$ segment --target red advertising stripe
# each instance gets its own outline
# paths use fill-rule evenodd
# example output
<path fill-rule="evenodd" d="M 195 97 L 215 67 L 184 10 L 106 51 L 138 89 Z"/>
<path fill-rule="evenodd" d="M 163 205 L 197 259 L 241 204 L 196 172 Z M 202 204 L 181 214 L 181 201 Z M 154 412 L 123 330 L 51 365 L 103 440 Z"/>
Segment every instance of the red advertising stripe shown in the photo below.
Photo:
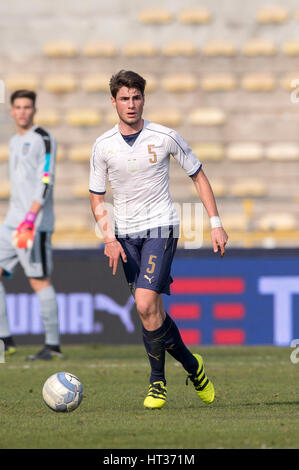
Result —
<path fill-rule="evenodd" d="M 224 293 L 231 294 L 239 294 L 244 292 L 245 288 L 245 281 L 241 278 L 176 278 L 173 283 L 171 289 L 173 294 L 220 294 Z"/>
<path fill-rule="evenodd" d="M 198 304 L 193 303 L 185 304 L 179 304 L 175 303 L 170 306 L 169 312 L 172 318 L 179 319 L 198 319 L 200 316 L 201 312 L 200 305 Z"/>
<path fill-rule="evenodd" d="M 213 314 L 214 318 L 219 319 L 227 320 L 230 319 L 242 319 L 245 315 L 245 307 L 243 304 L 239 303 L 215 303 L 213 309 Z"/>
<path fill-rule="evenodd" d="M 245 341 L 245 333 L 243 329 L 216 329 L 213 333 L 213 342 L 216 344 L 228 345 L 229 344 L 233 345 L 234 344 L 243 344 Z"/>
<path fill-rule="evenodd" d="M 200 344 L 201 340 L 201 334 L 200 330 L 194 329 L 180 329 L 180 333 L 183 341 L 186 345 L 191 345 Z"/>

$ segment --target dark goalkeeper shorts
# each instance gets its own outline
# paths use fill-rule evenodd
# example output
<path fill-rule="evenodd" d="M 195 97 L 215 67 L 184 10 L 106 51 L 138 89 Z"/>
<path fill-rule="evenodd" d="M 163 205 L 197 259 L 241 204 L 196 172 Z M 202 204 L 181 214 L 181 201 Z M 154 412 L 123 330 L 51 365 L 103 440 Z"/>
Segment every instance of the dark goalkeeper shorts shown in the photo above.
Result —
<path fill-rule="evenodd" d="M 15 229 L 13 229 L 3 224 L 0 227 L 0 266 L 3 270 L 3 275 L 7 277 L 11 277 L 15 267 L 19 262 L 21 264 L 27 277 L 32 278 L 40 278 L 50 276 L 52 269 L 52 256 L 51 239 L 52 233 L 48 232 L 42 232 L 36 231 L 33 244 L 32 249 L 23 249 L 12 247 L 12 237 Z"/>
<path fill-rule="evenodd" d="M 176 250 L 178 238 L 173 237 L 178 231 L 174 227 L 160 228 L 148 230 L 140 235 L 136 234 L 117 238 L 121 244 L 127 256 L 127 262 L 123 264 L 125 276 L 132 292 L 137 288 L 142 288 L 152 290 L 158 293 L 164 293 L 170 296 L 170 285 L 173 281 L 170 274 L 173 258 Z"/>

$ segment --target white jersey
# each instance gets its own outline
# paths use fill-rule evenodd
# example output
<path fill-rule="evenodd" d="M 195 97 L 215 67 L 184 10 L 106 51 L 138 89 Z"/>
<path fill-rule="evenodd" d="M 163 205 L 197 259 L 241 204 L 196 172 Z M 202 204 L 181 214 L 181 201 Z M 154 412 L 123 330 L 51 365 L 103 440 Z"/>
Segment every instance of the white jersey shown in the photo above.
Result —
<path fill-rule="evenodd" d="M 116 230 L 119 235 L 130 234 L 162 226 L 179 225 L 179 218 L 175 210 L 169 191 L 169 163 L 171 155 L 177 160 L 188 176 L 192 176 L 200 170 L 201 163 L 181 136 L 174 130 L 152 122 L 144 121 L 144 126 L 133 145 L 131 146 L 126 142 L 119 131 L 118 124 L 113 128 L 99 137 L 93 146 L 90 164 L 90 192 L 104 195 L 106 191 L 107 175 L 113 191 L 114 207 L 114 215 Z"/>

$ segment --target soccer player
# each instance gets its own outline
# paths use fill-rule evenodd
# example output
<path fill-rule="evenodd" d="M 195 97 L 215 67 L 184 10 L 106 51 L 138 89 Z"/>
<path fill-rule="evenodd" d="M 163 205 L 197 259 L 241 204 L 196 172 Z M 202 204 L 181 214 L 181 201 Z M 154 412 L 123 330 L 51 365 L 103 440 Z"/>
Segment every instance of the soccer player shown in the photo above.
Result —
<path fill-rule="evenodd" d="M 222 226 L 211 187 L 199 161 L 182 137 L 174 130 L 143 119 L 145 80 L 135 72 L 122 70 L 110 79 L 111 100 L 119 116 L 119 123 L 112 129 L 100 136 L 93 145 L 90 166 L 90 195 L 92 211 L 104 237 L 105 247 L 104 253 L 109 259 L 109 265 L 115 275 L 120 257 L 127 280 L 135 299 L 137 309 L 142 323 L 143 339 L 150 363 L 151 369 L 149 390 L 143 404 L 147 408 L 161 408 L 165 403 L 167 392 L 165 373 L 165 350 L 182 364 L 202 401 L 208 404 L 214 401 L 214 386 L 205 374 L 202 356 L 196 354 L 192 354 L 183 342 L 176 324 L 164 309 L 161 293 L 170 294 L 171 266 L 177 243 L 179 220 L 169 193 L 169 166 L 170 154 L 174 157 L 194 183 L 211 221 L 211 234 L 214 251 L 220 251 L 223 257 L 228 237 Z M 105 197 L 107 175 L 113 190 L 115 226 L 108 213 Z"/>
<path fill-rule="evenodd" d="M 53 189 L 56 151 L 56 143 L 53 137 L 43 129 L 34 124 L 36 93 L 29 90 L 17 90 L 11 96 L 11 115 L 14 120 L 17 132 L 10 140 L 9 170 L 10 174 L 11 192 L 9 208 L 3 223 L 0 227 L 0 338 L 4 341 L 6 356 L 14 353 L 16 349 L 14 341 L 11 334 L 7 315 L 5 290 L 2 281 L 2 276 L 11 277 L 15 266 L 19 262 L 22 266 L 32 288 L 39 300 L 45 335 L 45 346 L 34 355 L 28 357 L 28 360 L 62 358 L 60 347 L 56 293 L 51 283 L 50 277 L 52 266 L 51 237 L 54 223 L 53 206 Z"/>

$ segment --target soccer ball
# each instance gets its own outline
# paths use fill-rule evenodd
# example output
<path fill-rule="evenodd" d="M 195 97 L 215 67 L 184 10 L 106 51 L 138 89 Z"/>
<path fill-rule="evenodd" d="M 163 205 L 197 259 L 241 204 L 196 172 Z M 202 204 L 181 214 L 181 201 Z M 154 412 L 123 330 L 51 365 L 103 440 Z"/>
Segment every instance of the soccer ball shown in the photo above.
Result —
<path fill-rule="evenodd" d="M 44 384 L 42 391 L 43 400 L 49 408 L 57 412 L 69 412 L 75 410 L 81 403 L 83 396 L 83 387 L 79 379 L 75 375 L 65 372 L 58 372 L 49 377 Z"/>

